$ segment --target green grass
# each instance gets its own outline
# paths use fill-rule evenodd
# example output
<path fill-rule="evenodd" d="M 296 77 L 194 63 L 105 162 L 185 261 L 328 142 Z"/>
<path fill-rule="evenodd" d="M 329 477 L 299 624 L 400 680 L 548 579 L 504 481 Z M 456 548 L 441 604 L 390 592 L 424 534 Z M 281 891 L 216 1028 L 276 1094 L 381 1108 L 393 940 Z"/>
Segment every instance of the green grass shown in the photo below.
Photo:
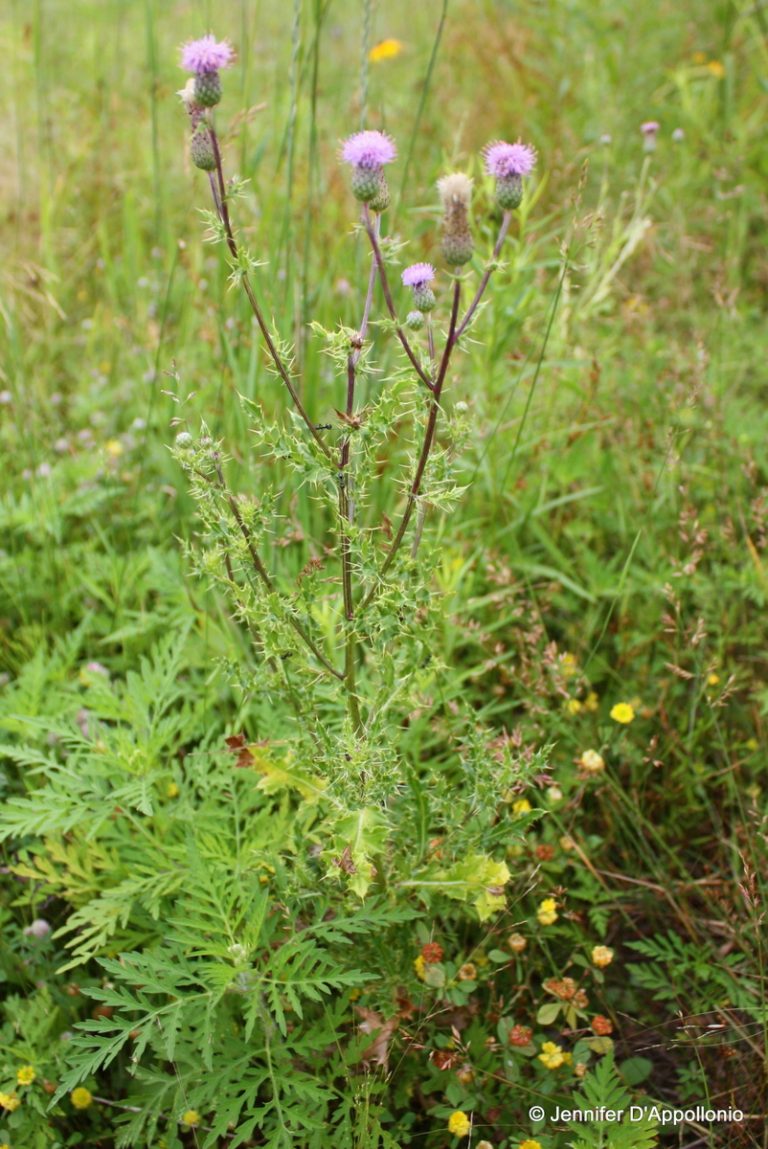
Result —
<path fill-rule="evenodd" d="M 321 422 L 344 397 L 307 322 L 355 324 L 367 259 L 337 151 L 339 140 L 364 121 L 398 137 L 402 180 L 384 227 L 410 240 L 417 259 L 436 252 L 436 176 L 454 164 L 475 175 L 478 249 L 492 248 L 491 198 L 477 155 L 488 139 L 524 137 L 539 148 L 538 183 L 519 216 L 474 335 L 479 344 L 453 366 L 447 403 L 467 402 L 469 431 L 459 473 L 468 488 L 455 515 L 431 522 L 444 550 L 437 585 L 445 600 L 437 655 L 450 668 L 439 683 L 428 682 L 402 739 L 411 764 L 461 739 L 457 700 L 527 757 L 548 746 L 549 774 L 565 796 L 553 804 L 533 785 L 528 796 L 549 812 L 529 833 L 504 928 L 535 919 L 535 903 L 558 889 L 575 937 L 613 944 L 621 971 L 646 963 L 608 996 L 619 1054 L 651 1058 L 650 1095 L 680 1102 L 726 1098 L 752 1115 L 764 1112 L 768 1033 L 765 1015 L 766 605 L 768 598 L 768 475 L 765 341 L 768 24 L 761 3 L 491 2 L 357 4 L 342 0 L 226 4 L 12 1 L 0 17 L 2 116 L 0 354 L 0 671 L 0 784 L 15 795 L 30 769 L 9 752 L 32 720 L 55 728 L 89 706 L 81 668 L 97 660 L 122 682 L 167 634 L 187 632 L 183 681 L 210 741 L 245 724 L 256 741 L 270 729 L 267 704 L 230 688 L 218 662 L 247 663 L 248 645 L 218 596 L 189 574 L 180 545 L 196 533 L 195 507 L 169 447 L 179 426 L 196 430 L 202 417 L 232 453 L 231 482 L 246 491 L 260 482 L 238 393 L 282 411 L 246 302 L 228 288 L 220 251 L 202 242 L 208 181 L 185 159 L 177 44 L 209 27 L 239 46 L 218 119 L 228 168 L 251 181 L 237 223 L 265 267 L 257 286 L 280 331 L 295 341 L 311 413 Z M 280 505 L 291 541 L 276 558 L 283 573 L 296 576 L 329 526 L 305 492 L 285 491 Z M 517 984 L 521 1020 L 541 1003 L 541 978 L 563 975 L 561 952 L 543 936 Z M 465 1103 L 436 1079 L 423 1092 L 438 1105 L 433 1131 L 405 1122 L 395 1136 L 438 1147 L 446 1112 Z M 34 890 L 6 874 L 8 897 L 0 922 L 9 937 L 41 912 Z M 691 1145 L 768 1145 L 760 1120 L 739 1129 L 691 1132 Z M 483 1135 L 500 1147 L 535 1135 L 546 1149 L 567 1143 L 514 1122 Z M 605 754 L 606 774 L 586 781 L 573 764 L 588 747 Z M 395 1073 L 384 1105 L 407 1114 L 414 1087 Z M 679 1017 L 725 1025 L 720 1046 L 680 1028 Z M 367 64 L 366 47 L 388 36 L 404 42 L 396 59 Z M 624 729 L 608 717 L 613 703 L 636 699 L 637 719 Z M 34 999 L 12 944 L 4 976 Z M 639 124 L 655 118 L 662 124 L 656 151 L 644 153 Z M 13 867 L 30 842 L 9 840 L 3 864 Z M 663 947 L 668 931 L 689 948 L 683 957 Z M 567 711 L 594 690 L 597 710 Z M 464 960 L 485 942 L 466 930 Z M 393 442 L 388 463 L 403 461 L 403 446 Z M 8 1020 L 0 1054 L 13 1049 Z M 0 1133 L 17 1149 L 11 1124 Z"/>

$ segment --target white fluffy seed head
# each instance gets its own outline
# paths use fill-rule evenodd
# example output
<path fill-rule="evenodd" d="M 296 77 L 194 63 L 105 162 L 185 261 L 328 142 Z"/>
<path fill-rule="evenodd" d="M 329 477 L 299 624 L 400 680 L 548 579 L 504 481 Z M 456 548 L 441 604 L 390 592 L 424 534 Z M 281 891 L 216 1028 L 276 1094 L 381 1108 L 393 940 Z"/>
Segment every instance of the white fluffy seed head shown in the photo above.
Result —
<path fill-rule="evenodd" d="M 444 208 L 457 203 L 461 203 L 468 207 L 470 202 L 473 183 L 472 179 L 464 173 L 456 172 L 442 177 L 437 183 L 438 191 Z"/>

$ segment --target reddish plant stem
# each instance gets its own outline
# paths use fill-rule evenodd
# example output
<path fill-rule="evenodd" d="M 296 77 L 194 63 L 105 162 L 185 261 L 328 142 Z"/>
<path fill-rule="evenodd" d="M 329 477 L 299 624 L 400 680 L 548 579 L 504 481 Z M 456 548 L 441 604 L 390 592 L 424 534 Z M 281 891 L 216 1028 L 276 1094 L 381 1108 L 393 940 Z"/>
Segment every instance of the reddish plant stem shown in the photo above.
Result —
<path fill-rule="evenodd" d="M 369 207 L 364 204 L 363 213 L 363 220 L 372 248 L 381 283 L 387 309 L 394 324 L 397 336 L 418 377 L 431 391 L 435 391 L 435 385 L 424 370 L 416 356 L 398 320 L 381 250 L 375 230 L 371 222 Z"/>
<path fill-rule="evenodd" d="M 372 587 L 360 606 L 360 611 L 364 610 L 377 594 L 381 586 L 381 581 L 397 555 L 408 527 L 419 495 L 424 474 L 434 442 L 437 423 L 440 407 L 440 399 L 451 356 L 456 340 L 456 330 L 461 290 L 461 281 L 455 278 L 449 329 L 430 401 L 430 407 L 421 450 L 416 469 L 409 491 L 407 503 L 396 534 L 386 555 L 379 574 L 379 582 Z"/>
<path fill-rule="evenodd" d="M 479 304 L 486 289 L 491 275 L 494 269 L 512 220 L 512 211 L 505 211 L 497 240 L 490 260 L 483 274 L 474 297 L 466 313 L 456 331 L 455 340 L 459 339 L 469 324 Z"/>
<path fill-rule="evenodd" d="M 330 459 L 331 454 L 305 409 L 288 370 L 274 343 L 248 275 L 247 271 L 240 268 L 240 278 L 245 292 L 271 358 L 280 377 L 285 385 L 298 412 L 323 454 Z M 228 247 L 233 259 L 239 263 L 239 250 L 231 224 L 221 157 L 218 141 L 214 128 L 209 123 L 208 128 L 215 160 L 216 188 L 211 174 L 211 183 L 215 207 L 224 227 Z"/>

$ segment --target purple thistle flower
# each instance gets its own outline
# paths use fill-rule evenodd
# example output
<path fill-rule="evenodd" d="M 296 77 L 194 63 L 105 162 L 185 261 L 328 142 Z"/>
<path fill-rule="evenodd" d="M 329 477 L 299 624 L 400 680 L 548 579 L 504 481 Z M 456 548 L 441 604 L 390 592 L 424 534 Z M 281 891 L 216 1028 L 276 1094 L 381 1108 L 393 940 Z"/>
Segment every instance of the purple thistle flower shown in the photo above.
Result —
<path fill-rule="evenodd" d="M 515 176 L 521 177 L 530 174 L 536 162 L 536 152 L 534 148 L 519 141 L 513 145 L 499 140 L 487 145 L 483 151 L 487 173 L 499 179 L 505 179 Z"/>
<path fill-rule="evenodd" d="M 369 170 L 378 170 L 384 165 L 393 161 L 397 155 L 395 143 L 389 136 L 382 132 L 374 130 L 365 130 L 357 133 L 347 138 L 342 145 L 341 157 L 344 162 L 354 167 Z"/>
<path fill-rule="evenodd" d="M 199 39 L 183 44 L 181 51 L 181 66 L 185 71 L 198 75 L 203 75 L 216 72 L 231 65 L 235 57 L 234 48 L 226 41 L 216 41 L 213 35 L 209 34 Z"/>
<path fill-rule="evenodd" d="M 402 273 L 402 282 L 404 286 L 416 288 L 422 288 L 435 280 L 435 268 L 430 264 L 425 262 L 421 262 L 409 266 Z"/>
<path fill-rule="evenodd" d="M 644 136 L 655 136 L 660 128 L 659 122 L 653 121 L 648 121 L 641 124 L 640 129 Z"/>

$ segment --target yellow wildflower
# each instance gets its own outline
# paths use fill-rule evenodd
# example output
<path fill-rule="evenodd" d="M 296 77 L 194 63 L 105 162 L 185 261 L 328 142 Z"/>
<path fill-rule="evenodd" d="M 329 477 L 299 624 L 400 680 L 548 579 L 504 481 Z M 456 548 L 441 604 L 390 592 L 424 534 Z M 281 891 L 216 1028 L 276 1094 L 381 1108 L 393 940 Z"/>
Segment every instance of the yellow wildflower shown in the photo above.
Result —
<path fill-rule="evenodd" d="M 369 54 L 369 60 L 374 63 L 393 58 L 399 55 L 403 50 L 404 44 L 396 38 L 388 38 L 379 42 L 370 49 Z"/>
<path fill-rule="evenodd" d="M 70 1095 L 70 1100 L 74 1107 L 81 1110 L 89 1108 L 93 1101 L 93 1096 L 87 1088 L 81 1086 L 73 1090 Z"/>
<path fill-rule="evenodd" d="M 605 768 L 605 762 L 603 757 L 596 751 L 592 749 L 585 750 L 577 761 L 578 766 L 586 773 L 591 774 L 597 774 L 602 772 Z"/>
<path fill-rule="evenodd" d="M 109 439 L 105 445 L 105 452 L 112 458 L 118 458 L 123 454 L 124 448 L 121 442 L 115 439 Z"/>
<path fill-rule="evenodd" d="M 629 724 L 635 719 L 635 711 L 631 703 L 621 702 L 614 705 L 610 712 L 610 717 L 619 724 Z"/>
<path fill-rule="evenodd" d="M 542 1046 L 542 1051 L 538 1056 L 547 1069 L 556 1069 L 562 1066 L 566 1061 L 566 1057 L 561 1046 L 552 1042 L 545 1042 Z"/>
<path fill-rule="evenodd" d="M 200 1114 L 195 1109 L 189 1109 L 182 1114 L 181 1123 L 189 1127 L 193 1128 L 199 1125 L 201 1120 Z"/>
<path fill-rule="evenodd" d="M 540 1143 L 535 1139 L 527 1139 L 520 1143 L 519 1149 L 541 1149 Z"/>
<path fill-rule="evenodd" d="M 483 1141 L 477 1143 L 476 1149 L 494 1149 L 493 1144 L 485 1140 L 481 1140 Z"/>
<path fill-rule="evenodd" d="M 722 79 L 725 75 L 725 68 L 721 61 L 715 60 L 710 60 L 707 64 L 707 70 L 714 76 L 719 79 Z"/>
<path fill-rule="evenodd" d="M 507 947 L 514 953 L 519 954 L 523 952 L 527 946 L 527 939 L 519 933 L 511 933 L 507 940 Z"/>
<path fill-rule="evenodd" d="M 17 1072 L 17 1083 L 22 1086 L 32 1084 L 36 1077 L 36 1071 L 30 1064 L 19 1068 Z"/>
<path fill-rule="evenodd" d="M 474 981 L 477 976 L 477 969 L 474 963 L 470 962 L 467 962 L 460 967 L 457 974 L 458 979 L 464 981 Z"/>
<path fill-rule="evenodd" d="M 566 652 L 562 655 L 561 662 L 561 666 L 563 674 L 566 678 L 574 677 L 578 671 L 578 662 L 576 656 L 570 652 Z"/>
<path fill-rule="evenodd" d="M 180 792 L 180 788 L 176 782 L 170 782 L 166 788 L 166 797 L 169 799 L 174 799 L 178 796 Z"/>
<path fill-rule="evenodd" d="M 711 672 L 707 677 L 707 684 L 710 686 L 716 686 L 720 682 L 720 678 L 717 673 Z"/>
<path fill-rule="evenodd" d="M 462 1138 L 468 1136 L 471 1129 L 471 1122 L 466 1113 L 460 1110 L 456 1110 L 451 1115 L 448 1122 L 448 1126 L 449 1132 L 458 1137 Z"/>
<path fill-rule="evenodd" d="M 558 919 L 557 904 L 555 898 L 546 898 L 541 903 L 537 912 L 537 916 L 539 923 L 543 926 L 547 926 L 552 924 Z"/>
<path fill-rule="evenodd" d="M 425 980 L 425 973 L 426 963 L 422 954 L 420 954 L 413 960 L 413 967 L 417 977 L 421 980 Z"/>
<path fill-rule="evenodd" d="M 590 712 L 594 712 L 598 710 L 599 706 L 599 697 L 596 692 L 590 691 L 587 695 L 584 704 L 585 709 Z"/>
<path fill-rule="evenodd" d="M 583 708 L 583 705 L 581 701 L 577 699 L 569 699 L 565 704 L 565 710 L 569 715 L 574 716 L 580 713 Z"/>
<path fill-rule="evenodd" d="M 8 1112 L 14 1112 L 21 1105 L 21 1100 L 15 1092 L 11 1093 L 0 1093 L 0 1107 L 1 1107 Z"/>
<path fill-rule="evenodd" d="M 530 812 L 532 808 L 531 804 L 526 798 L 515 801 L 512 807 L 512 812 L 516 815 L 524 814 Z"/>
<path fill-rule="evenodd" d="M 603 945 L 599 945 L 592 948 L 591 959 L 593 964 L 598 968 L 605 968 L 612 962 L 614 955 L 614 949 Z"/>
<path fill-rule="evenodd" d="M 0 1145 L 0 1149 L 11 1149 L 9 1143 L 5 1142 L 1 1144 Z"/>

